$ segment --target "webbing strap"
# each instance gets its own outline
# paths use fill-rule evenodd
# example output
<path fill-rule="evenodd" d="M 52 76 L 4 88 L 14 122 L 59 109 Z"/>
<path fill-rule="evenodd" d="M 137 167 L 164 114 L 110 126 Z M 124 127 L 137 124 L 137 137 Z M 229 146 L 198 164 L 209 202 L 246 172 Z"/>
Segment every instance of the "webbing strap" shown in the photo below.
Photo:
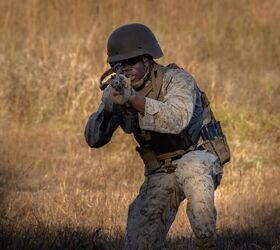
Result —
<path fill-rule="evenodd" d="M 158 100 L 162 101 L 163 100 L 160 100 L 162 83 L 163 76 L 164 74 L 168 69 L 160 65 L 154 65 L 154 68 L 152 69 L 151 76 L 151 80 L 149 84 L 148 84 L 142 89 L 139 92 L 142 96 L 151 98 L 152 99 Z"/>
<path fill-rule="evenodd" d="M 177 151 L 165 153 L 157 156 L 158 161 L 159 160 L 162 160 L 171 159 L 171 158 L 183 155 L 188 151 L 184 150 L 177 150 Z"/>
<path fill-rule="evenodd" d="M 147 86 L 146 86 L 139 91 L 137 92 L 139 93 L 143 96 L 145 97 L 149 96 L 150 92 L 154 89 L 153 88 L 152 84 L 147 84 Z"/>
<path fill-rule="evenodd" d="M 163 97 L 161 90 L 162 85 L 162 81 L 164 74 L 168 69 L 167 68 L 160 65 L 154 65 L 154 67 L 151 73 L 151 81 L 148 85 L 141 89 L 138 93 L 140 93 L 142 96 L 147 97 L 153 99 L 162 101 Z M 144 136 L 146 142 L 148 142 L 151 138 L 151 133 L 148 131 L 142 131 L 142 135 Z"/>
<path fill-rule="evenodd" d="M 153 92 L 150 97 L 151 98 L 157 100 L 159 99 L 160 94 L 162 86 L 162 82 L 163 76 L 166 71 L 165 67 L 159 65 L 158 64 L 153 72 L 152 77 Z"/>

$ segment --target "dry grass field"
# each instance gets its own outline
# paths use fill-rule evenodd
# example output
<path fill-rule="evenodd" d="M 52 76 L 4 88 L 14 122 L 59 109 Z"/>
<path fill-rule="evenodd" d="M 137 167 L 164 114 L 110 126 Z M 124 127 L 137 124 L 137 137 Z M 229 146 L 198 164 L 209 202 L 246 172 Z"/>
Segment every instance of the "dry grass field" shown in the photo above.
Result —
<path fill-rule="evenodd" d="M 162 1 L 148 0 L 139 1 L 71 0 L 0 0 L 0 110 L 0 249 L 121 249 L 125 230 L 128 204 L 133 200 L 143 179 L 143 168 L 141 160 L 134 151 L 135 143 L 130 136 L 118 131 L 109 144 L 100 149 L 91 149 L 86 145 L 83 134 L 85 124 L 90 113 L 97 109 L 101 94 L 98 85 L 98 78 L 106 68 L 106 40 L 112 30 L 124 23 L 137 22 L 146 23 L 155 33 L 166 55 L 158 61 L 163 64 L 175 62 L 192 73 L 202 89 L 206 91 L 216 115 L 221 122 L 228 137 L 233 157 L 231 162 L 225 166 L 225 171 L 221 186 L 217 190 L 216 203 L 218 211 L 218 249 L 280 249 L 280 118 L 279 114 L 280 106 L 280 0 L 194 0 Z M 169 234 L 168 245 L 170 249 L 190 249 L 191 231 L 185 213 L 186 203 L 183 203 Z"/>

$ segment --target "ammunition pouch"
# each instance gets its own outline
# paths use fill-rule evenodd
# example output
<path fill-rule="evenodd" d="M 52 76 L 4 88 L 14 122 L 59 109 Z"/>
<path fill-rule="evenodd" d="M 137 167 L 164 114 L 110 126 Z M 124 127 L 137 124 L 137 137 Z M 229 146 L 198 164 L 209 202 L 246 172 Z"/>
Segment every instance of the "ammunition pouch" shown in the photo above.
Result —
<path fill-rule="evenodd" d="M 217 156 L 222 164 L 224 164 L 230 161 L 230 151 L 226 138 L 223 133 L 222 129 L 219 122 L 213 122 L 203 126 L 201 132 L 201 136 L 203 140 L 203 143 L 198 147 L 204 149 L 213 154 L 217 155 Z"/>

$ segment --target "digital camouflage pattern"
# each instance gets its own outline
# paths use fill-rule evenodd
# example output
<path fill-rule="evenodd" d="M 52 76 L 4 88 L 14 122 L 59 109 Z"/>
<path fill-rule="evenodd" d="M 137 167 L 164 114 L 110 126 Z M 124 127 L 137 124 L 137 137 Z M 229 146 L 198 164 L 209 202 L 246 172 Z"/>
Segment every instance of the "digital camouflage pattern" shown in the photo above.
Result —
<path fill-rule="evenodd" d="M 166 72 L 162 81 L 162 86 L 163 102 L 162 102 L 146 97 L 145 112 L 144 116 L 138 113 L 139 124 L 141 129 L 164 133 L 172 133 L 177 134 L 187 126 L 194 112 L 199 112 L 202 108 L 202 104 L 195 106 L 196 97 L 198 93 L 195 82 L 191 75 L 182 69 L 171 69 Z M 123 112 L 119 105 L 115 105 L 109 109 L 114 110 L 114 115 L 107 129 L 103 131 L 100 129 L 103 119 L 104 110 L 109 96 L 108 89 L 105 89 L 102 99 L 102 102 L 97 112 L 91 115 L 87 123 L 85 131 L 85 137 L 89 146 L 93 147 L 97 144 L 102 146 L 106 144 L 111 137 L 115 129 L 119 126 L 127 133 L 131 133 L 131 129 L 132 125 L 127 122 L 133 122 L 128 114 L 130 112 Z"/>
<path fill-rule="evenodd" d="M 192 76 L 185 71 L 181 69 L 171 69 L 166 72 L 163 78 L 162 83 L 162 93 L 164 97 L 162 102 L 150 98 L 146 98 L 145 111 L 144 117 L 140 114 L 138 115 L 139 119 L 139 124 L 141 129 L 150 130 L 157 132 L 164 133 L 172 133 L 176 134 L 182 131 L 186 127 L 190 120 L 193 114 L 196 97 L 197 93 L 196 84 Z"/>
<path fill-rule="evenodd" d="M 193 151 L 183 156 L 181 159 L 174 161 L 177 166 L 175 172 L 169 174 L 165 173 L 160 173 L 148 176 L 146 176 L 143 184 L 137 197 L 129 208 L 128 216 L 127 233 L 125 245 L 125 249 L 165 249 L 164 241 L 170 227 L 175 218 L 179 206 L 181 201 L 187 198 L 187 215 L 194 233 L 194 245 L 199 249 L 210 249 L 215 247 L 216 213 L 214 202 L 214 193 L 215 187 L 219 184 L 223 170 L 216 156 L 204 151 Z"/>
<path fill-rule="evenodd" d="M 210 249 L 214 247 L 216 226 L 216 212 L 214 204 L 214 193 L 215 187 L 219 184 L 222 174 L 222 168 L 217 157 L 205 151 L 197 151 L 188 152 L 181 158 L 173 162 L 177 167 L 173 173 L 158 173 L 146 176 L 138 196 L 129 208 L 125 249 L 164 249 L 164 241 L 167 233 L 175 217 L 179 205 L 182 200 L 186 198 L 188 200 L 187 215 L 194 233 L 194 245 L 200 249 Z M 170 69 L 165 73 L 162 83 L 163 102 L 146 97 L 145 112 L 144 116 L 138 113 L 139 125 L 142 130 L 150 130 L 162 133 L 170 133 L 177 134 L 188 125 L 194 113 L 199 112 L 202 108 L 202 104 L 196 101 L 198 93 L 196 83 L 189 73 L 181 69 Z M 131 116 L 127 116 L 118 105 L 114 105 L 114 113 L 107 127 L 101 129 L 104 116 L 104 98 L 97 112 L 92 114 L 88 121 L 85 132 L 85 136 L 88 143 L 91 147 L 100 147 L 109 142 L 114 131 L 120 126 L 127 133 L 131 133 Z"/>

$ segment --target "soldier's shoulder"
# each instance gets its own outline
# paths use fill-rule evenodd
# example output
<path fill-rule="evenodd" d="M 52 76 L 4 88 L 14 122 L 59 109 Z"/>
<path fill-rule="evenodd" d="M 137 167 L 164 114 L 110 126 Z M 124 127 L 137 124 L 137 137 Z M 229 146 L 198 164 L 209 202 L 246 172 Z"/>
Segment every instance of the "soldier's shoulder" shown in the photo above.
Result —
<path fill-rule="evenodd" d="M 172 81 L 181 82 L 187 82 L 194 81 L 194 79 L 190 73 L 186 70 L 185 69 L 178 66 L 177 64 L 173 63 L 166 66 L 165 65 L 166 70 L 164 75 L 163 80 L 164 83 L 168 83 Z"/>

